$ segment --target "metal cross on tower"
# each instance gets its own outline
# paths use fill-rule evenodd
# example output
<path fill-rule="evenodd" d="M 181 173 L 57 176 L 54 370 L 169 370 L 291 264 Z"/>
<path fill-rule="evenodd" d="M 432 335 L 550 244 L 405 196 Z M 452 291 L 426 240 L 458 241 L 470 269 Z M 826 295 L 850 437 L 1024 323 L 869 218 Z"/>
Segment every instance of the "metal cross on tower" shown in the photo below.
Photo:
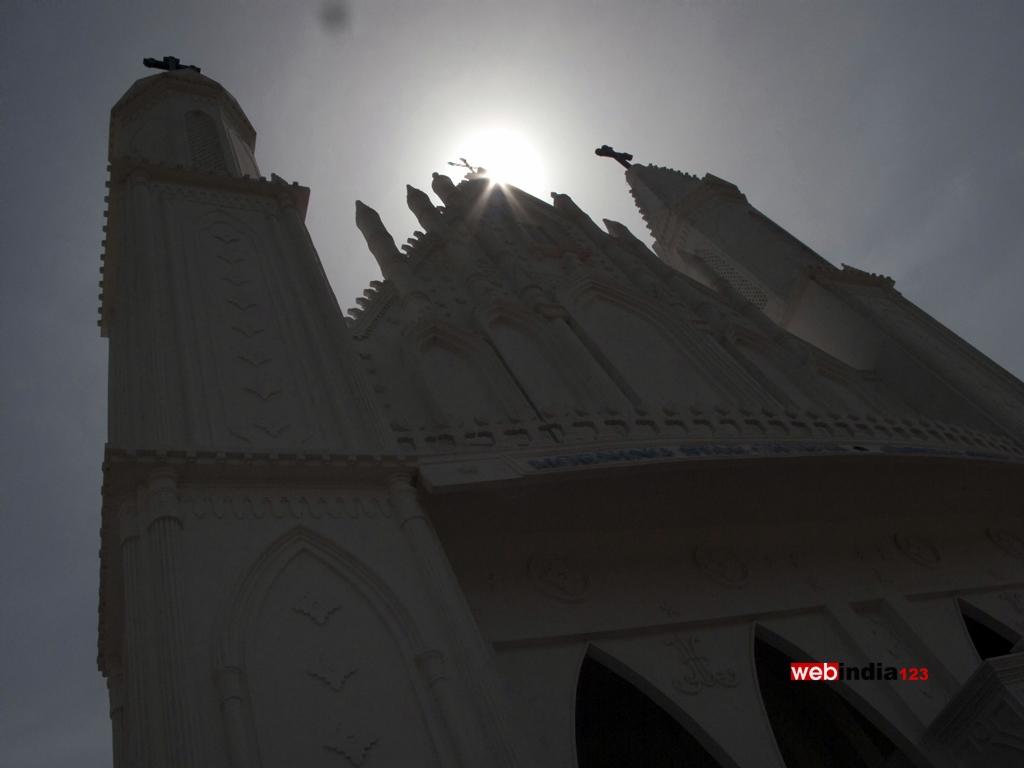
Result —
<path fill-rule="evenodd" d="M 626 168 L 630 168 L 633 155 L 622 152 L 618 152 L 608 145 L 603 145 L 595 150 L 595 155 L 612 158 Z"/>
<path fill-rule="evenodd" d="M 467 169 L 466 179 L 477 178 L 486 174 L 486 170 L 483 166 L 476 167 L 471 165 L 466 158 L 459 158 L 461 162 L 459 163 L 449 161 L 448 165 Z"/>
<path fill-rule="evenodd" d="M 143 63 L 146 67 L 166 70 L 170 71 L 175 70 L 190 69 L 198 73 L 202 72 L 199 67 L 192 65 L 183 65 L 178 58 L 171 56 L 166 56 L 161 60 L 148 57 L 143 59 Z"/>

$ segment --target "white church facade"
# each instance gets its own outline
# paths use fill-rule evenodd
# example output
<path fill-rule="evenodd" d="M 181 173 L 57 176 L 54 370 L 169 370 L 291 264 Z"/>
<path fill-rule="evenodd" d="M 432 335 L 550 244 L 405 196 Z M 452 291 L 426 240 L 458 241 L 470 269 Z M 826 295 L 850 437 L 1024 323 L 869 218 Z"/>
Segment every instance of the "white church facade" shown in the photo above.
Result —
<path fill-rule="evenodd" d="M 832 265 L 766 218 L 729 181 L 632 164 L 624 178 L 657 243 L 653 252 L 619 223 L 596 224 L 563 193 L 547 202 L 473 174 L 458 183 L 435 173 L 431 195 L 409 186 L 406 199 L 422 228 L 400 250 L 374 210 L 357 202 L 356 221 L 382 271 L 346 317 L 339 308 L 304 223 L 309 189 L 258 173 L 253 126 L 225 88 L 194 70 L 176 69 L 138 80 L 112 109 L 100 327 L 109 344 L 109 428 L 103 482 L 98 666 L 108 682 L 116 768 L 341 766 L 489 768 L 919 766 L 1024 766 L 1024 385 L 904 298 L 889 278 Z M 847 680 L 794 682 L 790 664 L 799 661 L 841 662 Z"/>

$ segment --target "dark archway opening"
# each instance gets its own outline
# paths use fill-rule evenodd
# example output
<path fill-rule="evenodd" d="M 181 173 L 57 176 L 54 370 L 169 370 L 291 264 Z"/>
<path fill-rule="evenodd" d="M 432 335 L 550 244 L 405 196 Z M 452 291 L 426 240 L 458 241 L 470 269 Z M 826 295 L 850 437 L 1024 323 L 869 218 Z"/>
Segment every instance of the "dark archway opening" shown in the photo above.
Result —
<path fill-rule="evenodd" d="M 584 660 L 580 671 L 576 704 L 576 742 L 579 768 L 723 768 L 686 729 L 660 706 L 628 681 L 588 655 Z"/>
<path fill-rule="evenodd" d="M 837 682 L 790 681 L 790 657 L 759 637 L 755 641 L 755 662 L 762 699 L 779 749 L 788 768 L 907 768 L 913 764 L 888 737 L 859 712 L 836 691 Z"/>
<path fill-rule="evenodd" d="M 1013 648 L 1018 638 L 1012 638 L 972 615 L 963 603 L 960 603 L 961 616 L 975 650 L 983 661 L 992 658 L 1009 654 L 1013 652 Z"/>

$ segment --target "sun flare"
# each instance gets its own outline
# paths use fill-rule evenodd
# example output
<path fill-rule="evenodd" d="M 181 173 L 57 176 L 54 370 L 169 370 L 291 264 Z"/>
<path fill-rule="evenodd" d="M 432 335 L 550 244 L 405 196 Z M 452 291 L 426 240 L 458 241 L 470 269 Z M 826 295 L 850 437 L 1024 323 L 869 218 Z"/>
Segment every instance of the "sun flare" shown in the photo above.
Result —
<path fill-rule="evenodd" d="M 521 132 L 513 128 L 502 126 L 491 126 L 467 135 L 453 147 L 453 155 L 458 158 L 466 158 L 471 165 L 485 168 L 487 176 L 496 182 L 511 184 L 535 195 L 544 195 L 546 191 L 546 177 L 543 160 L 535 145 Z"/>

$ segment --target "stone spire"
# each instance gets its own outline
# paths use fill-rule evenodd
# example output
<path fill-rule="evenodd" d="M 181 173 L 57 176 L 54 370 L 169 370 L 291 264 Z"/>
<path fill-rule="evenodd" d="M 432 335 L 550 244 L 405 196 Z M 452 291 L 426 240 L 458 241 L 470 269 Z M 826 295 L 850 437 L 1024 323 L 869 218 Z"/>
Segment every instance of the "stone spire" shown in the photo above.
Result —
<path fill-rule="evenodd" d="M 649 165 L 633 165 L 624 173 L 637 206 L 650 227 L 653 226 L 653 219 L 698 188 L 701 182 L 697 177 L 690 174 L 666 168 Z"/>
<path fill-rule="evenodd" d="M 407 185 L 407 205 L 425 231 L 432 232 L 443 228 L 443 223 L 440 214 L 431 201 L 428 195 L 417 188 Z"/>
<path fill-rule="evenodd" d="M 356 223 L 366 240 L 369 249 L 375 258 L 384 277 L 395 282 L 400 294 L 408 291 L 408 266 L 405 258 L 398 249 L 393 238 L 384 226 L 378 213 L 372 208 L 357 200 L 356 205 Z"/>
<path fill-rule="evenodd" d="M 625 175 L 636 204 L 655 241 L 655 251 L 667 264 L 710 287 L 735 293 L 780 324 L 784 322 L 787 298 L 802 279 L 808 258 L 825 263 L 796 240 L 782 242 L 779 228 L 753 234 L 752 228 L 765 229 L 756 212 L 736 186 L 711 174 L 700 177 L 659 166 L 633 165 Z"/>
<path fill-rule="evenodd" d="M 448 205 L 451 198 L 455 192 L 455 186 L 450 177 L 446 175 L 435 172 L 432 175 L 432 188 L 445 205 Z"/>

